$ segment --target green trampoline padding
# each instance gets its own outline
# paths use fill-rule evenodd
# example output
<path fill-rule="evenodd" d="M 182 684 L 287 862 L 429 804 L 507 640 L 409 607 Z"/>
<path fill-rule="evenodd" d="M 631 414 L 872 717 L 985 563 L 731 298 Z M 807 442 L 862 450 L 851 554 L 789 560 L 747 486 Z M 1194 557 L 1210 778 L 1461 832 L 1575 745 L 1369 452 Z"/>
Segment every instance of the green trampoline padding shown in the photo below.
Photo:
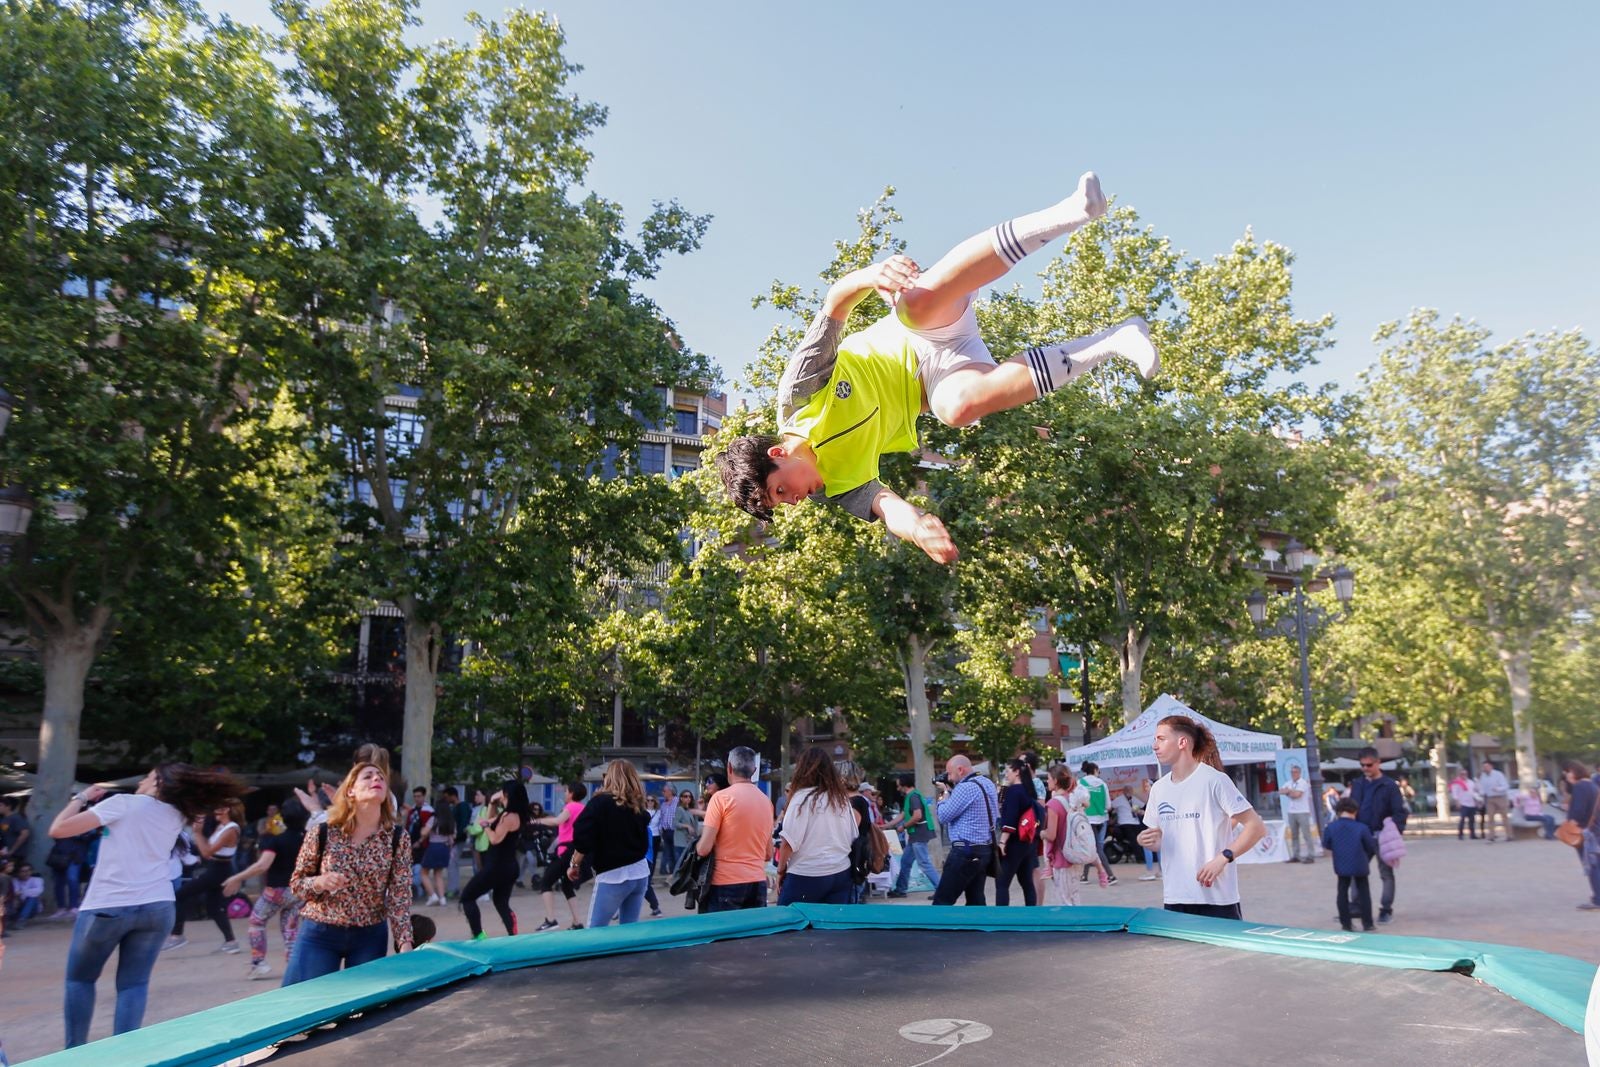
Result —
<path fill-rule="evenodd" d="M 1099 932 L 1122 932 L 1212 944 L 1231 949 L 1317 959 L 1348 964 L 1469 974 L 1579 1033 L 1596 966 L 1574 958 L 1527 949 L 1458 940 L 1320 931 L 1191 916 L 1162 910 L 1119 907 L 946 908 L 875 905 L 837 906 L 806 904 L 669 919 L 645 924 L 434 945 L 290 987 L 279 989 L 31 1061 L 41 1067 L 138 1067 L 198 1067 L 225 1061 L 362 1010 L 474 976 L 577 959 L 674 948 L 810 928 L 833 930 L 862 929 Z"/>

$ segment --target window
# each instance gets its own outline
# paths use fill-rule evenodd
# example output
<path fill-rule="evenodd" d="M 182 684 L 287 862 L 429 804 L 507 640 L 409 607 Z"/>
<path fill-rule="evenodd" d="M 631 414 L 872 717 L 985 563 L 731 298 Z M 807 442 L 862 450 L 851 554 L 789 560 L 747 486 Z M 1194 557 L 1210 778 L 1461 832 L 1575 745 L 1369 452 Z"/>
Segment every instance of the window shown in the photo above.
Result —
<path fill-rule="evenodd" d="M 677 434 L 695 436 L 699 434 L 699 427 L 698 410 L 679 408 L 674 410 L 674 429 Z"/>
<path fill-rule="evenodd" d="M 664 444 L 647 442 L 640 445 L 639 461 L 641 472 L 648 474 L 663 474 L 666 470 L 666 450 Z"/>
<path fill-rule="evenodd" d="M 1037 734 L 1050 734 L 1054 731 L 1053 713 L 1048 709 L 1034 709 L 1031 713 L 1031 728 Z"/>
<path fill-rule="evenodd" d="M 1028 661 L 1028 676 L 1037 678 L 1050 676 L 1053 666 L 1048 658 L 1029 656 Z"/>
<path fill-rule="evenodd" d="M 388 413 L 388 419 L 384 433 L 386 446 L 391 457 L 397 458 L 410 455 L 421 443 L 423 435 L 423 419 L 417 412 L 405 409 L 391 409 Z"/>
<path fill-rule="evenodd" d="M 633 418 L 647 429 L 658 430 L 663 429 L 663 419 L 652 411 L 648 412 L 637 406 L 633 409 Z M 655 390 L 658 402 L 654 410 L 660 410 L 668 407 L 668 391 L 666 387 L 656 385 Z"/>
<path fill-rule="evenodd" d="M 602 455 L 600 475 L 602 481 L 608 481 L 617 477 L 620 457 L 620 447 L 614 443 L 608 443 L 605 447 Z"/>
<path fill-rule="evenodd" d="M 694 465 L 683 465 L 675 460 L 671 472 L 671 477 L 676 478 L 681 477 L 692 472 L 698 468 Z"/>

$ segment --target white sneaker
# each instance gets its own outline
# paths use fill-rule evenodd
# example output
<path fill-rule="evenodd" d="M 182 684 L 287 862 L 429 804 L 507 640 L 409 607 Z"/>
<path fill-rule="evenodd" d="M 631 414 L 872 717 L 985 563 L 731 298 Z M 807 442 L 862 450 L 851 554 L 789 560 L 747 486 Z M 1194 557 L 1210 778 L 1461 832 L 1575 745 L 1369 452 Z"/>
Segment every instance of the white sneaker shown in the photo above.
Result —
<path fill-rule="evenodd" d="M 226 941 L 214 951 L 218 953 L 227 954 L 237 954 L 241 951 L 241 947 L 236 940 L 232 941 Z"/>
<path fill-rule="evenodd" d="M 1152 873 L 1141 875 L 1138 878 L 1139 881 L 1153 881 L 1157 879 L 1156 875 Z"/>
<path fill-rule="evenodd" d="M 179 936 L 170 936 L 163 945 L 161 951 L 167 951 L 183 947 L 188 944 L 187 938 Z"/>
<path fill-rule="evenodd" d="M 427 899 L 425 905 L 430 907 L 437 906 L 439 901 L 437 895 L 430 894 Z"/>
<path fill-rule="evenodd" d="M 263 961 L 258 963 L 253 964 L 249 970 L 248 975 L 248 980 L 260 980 L 269 978 L 272 974 L 272 968 L 267 962 Z"/>

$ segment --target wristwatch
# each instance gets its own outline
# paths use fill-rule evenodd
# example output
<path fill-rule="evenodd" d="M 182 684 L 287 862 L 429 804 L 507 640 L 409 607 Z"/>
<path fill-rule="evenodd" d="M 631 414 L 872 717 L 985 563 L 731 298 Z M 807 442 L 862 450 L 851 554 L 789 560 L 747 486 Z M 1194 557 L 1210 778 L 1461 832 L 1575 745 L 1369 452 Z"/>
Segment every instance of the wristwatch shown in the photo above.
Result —
<path fill-rule="evenodd" d="M 1235 855 L 1231 849 L 1225 848 L 1220 851 L 1221 853 L 1229 863 L 1233 863 L 1235 860 Z"/>

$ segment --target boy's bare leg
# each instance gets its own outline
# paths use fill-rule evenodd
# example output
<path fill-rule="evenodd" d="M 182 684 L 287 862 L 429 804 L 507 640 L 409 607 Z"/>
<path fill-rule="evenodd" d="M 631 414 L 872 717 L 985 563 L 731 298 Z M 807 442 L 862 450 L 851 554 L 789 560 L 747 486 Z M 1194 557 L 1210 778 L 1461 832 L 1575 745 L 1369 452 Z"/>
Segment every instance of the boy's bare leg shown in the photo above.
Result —
<path fill-rule="evenodd" d="M 1004 276 L 1019 260 L 1061 235 L 1073 232 L 1104 213 L 1107 203 L 1094 172 L 1082 174 L 1075 192 L 1050 208 L 1009 220 L 964 240 L 920 276 L 915 287 L 899 294 L 896 308 L 902 323 L 913 329 L 935 329 L 951 324 L 962 316 L 974 292 Z"/>
<path fill-rule="evenodd" d="M 1002 364 L 961 368 L 946 375 L 927 399 L 929 409 L 947 426 L 967 426 L 985 416 L 1027 404 L 1058 388 L 1117 354 L 1132 360 L 1143 377 L 1151 378 L 1159 371 L 1159 357 L 1149 339 L 1148 326 L 1142 318 L 1134 317 L 1108 330 L 1061 344 L 1028 349 Z"/>

